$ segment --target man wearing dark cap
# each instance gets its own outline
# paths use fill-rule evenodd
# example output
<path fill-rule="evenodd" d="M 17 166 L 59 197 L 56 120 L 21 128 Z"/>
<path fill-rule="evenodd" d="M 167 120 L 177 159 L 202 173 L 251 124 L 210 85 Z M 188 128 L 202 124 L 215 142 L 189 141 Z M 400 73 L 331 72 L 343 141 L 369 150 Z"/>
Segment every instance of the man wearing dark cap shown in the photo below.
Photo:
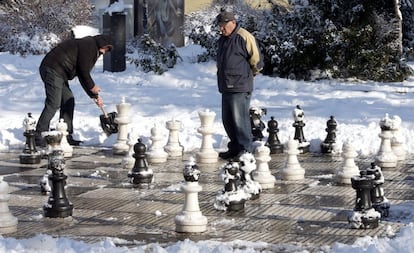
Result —
<path fill-rule="evenodd" d="M 256 40 L 253 35 L 241 27 L 236 21 L 234 13 L 223 11 L 215 18 L 221 32 L 221 36 L 218 41 L 217 60 L 217 71 L 218 89 L 222 96 L 222 119 L 225 130 L 230 140 L 228 144 L 228 151 L 219 153 L 219 157 L 223 159 L 237 159 L 242 154 L 246 152 L 252 153 L 252 143 L 253 137 L 252 135 L 249 111 L 251 96 L 253 89 L 254 76 L 259 73 L 263 65 L 262 58 Z"/>
<path fill-rule="evenodd" d="M 68 81 L 73 79 L 77 76 L 81 85 L 89 97 L 91 97 L 99 107 L 103 107 L 103 101 L 99 95 L 100 88 L 93 80 L 90 73 L 100 55 L 104 54 L 113 48 L 110 37 L 105 35 L 97 35 L 95 36 L 89 36 L 79 39 L 71 39 L 63 41 L 54 48 L 44 57 L 39 68 L 39 71 L 44 84 L 46 94 L 45 105 L 37 123 L 35 139 L 37 146 L 45 146 L 45 142 L 41 135 L 42 132 L 49 131 L 50 122 L 59 108 L 60 110 L 60 118 L 64 119 L 68 126 L 68 133 L 67 138 L 70 145 L 78 146 L 81 142 L 73 139 L 73 119 L 75 103 L 74 97 L 69 85 Z"/>

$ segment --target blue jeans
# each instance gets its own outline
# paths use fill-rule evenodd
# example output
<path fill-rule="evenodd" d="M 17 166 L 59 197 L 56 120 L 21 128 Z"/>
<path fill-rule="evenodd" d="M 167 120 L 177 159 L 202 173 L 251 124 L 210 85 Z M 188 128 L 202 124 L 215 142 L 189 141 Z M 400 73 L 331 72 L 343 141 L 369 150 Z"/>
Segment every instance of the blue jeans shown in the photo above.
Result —
<path fill-rule="evenodd" d="M 222 121 L 226 132 L 230 140 L 228 147 L 230 151 L 237 153 L 241 151 L 245 151 L 252 152 L 252 140 L 253 138 L 251 130 L 250 116 L 249 111 L 250 107 L 251 93 L 247 92 L 242 93 L 222 93 Z"/>
<path fill-rule="evenodd" d="M 68 133 L 71 134 L 73 133 L 73 119 L 75 103 L 73 94 L 70 88 L 67 80 L 63 78 L 57 73 L 53 69 L 46 67 L 40 67 L 39 71 L 44 84 L 46 94 L 45 105 L 43 110 L 39 118 L 36 128 L 36 132 L 40 134 L 41 132 L 45 131 L 49 131 L 50 126 L 50 122 L 58 110 L 60 109 L 60 118 L 63 118 L 66 123 L 68 127 Z"/>

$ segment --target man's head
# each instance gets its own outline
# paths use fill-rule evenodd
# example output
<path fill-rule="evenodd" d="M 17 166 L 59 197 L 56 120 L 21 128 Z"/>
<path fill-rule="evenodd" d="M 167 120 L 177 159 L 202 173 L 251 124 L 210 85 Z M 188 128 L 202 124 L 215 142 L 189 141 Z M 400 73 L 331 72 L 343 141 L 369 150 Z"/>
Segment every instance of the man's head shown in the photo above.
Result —
<path fill-rule="evenodd" d="M 236 27 L 236 20 L 234 14 L 230 12 L 224 11 L 223 11 L 218 14 L 216 18 L 216 22 L 219 27 L 220 31 L 223 36 L 230 36 Z"/>
<path fill-rule="evenodd" d="M 105 53 L 111 51 L 113 48 L 112 40 L 110 36 L 106 35 L 98 35 L 94 36 L 94 38 L 95 40 L 100 53 L 104 54 Z"/>

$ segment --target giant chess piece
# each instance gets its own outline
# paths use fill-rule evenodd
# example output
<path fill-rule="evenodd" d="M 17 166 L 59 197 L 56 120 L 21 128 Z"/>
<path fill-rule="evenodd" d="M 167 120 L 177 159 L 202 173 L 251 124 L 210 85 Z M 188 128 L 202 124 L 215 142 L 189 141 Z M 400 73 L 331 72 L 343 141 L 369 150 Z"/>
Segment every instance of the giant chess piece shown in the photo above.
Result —
<path fill-rule="evenodd" d="M 62 133 L 62 137 L 60 145 L 63 152 L 64 152 L 64 156 L 65 158 L 70 157 L 72 157 L 73 153 L 73 147 L 68 143 L 67 139 L 68 131 L 67 132 L 68 127 L 66 123 L 63 118 L 60 118 L 58 124 L 57 122 L 56 130 L 61 132 Z"/>
<path fill-rule="evenodd" d="M 214 134 L 214 130 L 213 123 L 214 125 L 215 112 L 210 111 L 208 110 L 198 112 L 199 117 L 202 125 L 198 128 L 198 132 L 202 134 L 202 143 L 201 147 L 199 151 L 196 155 L 197 161 L 199 163 L 216 163 L 218 159 L 218 153 L 214 150 L 213 145 L 213 141 L 212 134 Z"/>
<path fill-rule="evenodd" d="M 336 138 L 336 133 L 337 123 L 334 118 L 334 116 L 330 116 L 330 119 L 326 122 L 327 127 L 325 130 L 327 133 L 327 135 L 324 141 L 320 144 L 322 153 L 334 153 L 336 150 L 336 144 L 335 146 Z"/>
<path fill-rule="evenodd" d="M 241 186 L 244 192 L 248 195 L 250 195 L 250 199 L 255 199 L 259 198 L 262 188 L 260 182 L 254 180 L 253 173 L 256 169 L 256 160 L 253 154 L 247 152 L 243 154 L 242 154 L 239 159 L 241 176 Z"/>
<path fill-rule="evenodd" d="M 182 125 L 181 121 L 179 121 L 173 118 L 172 120 L 166 122 L 166 127 L 169 131 L 168 141 L 164 149 L 168 154 L 168 158 L 173 158 L 182 157 L 184 148 L 180 143 L 179 140 L 179 131 L 181 130 L 182 126 Z"/>
<path fill-rule="evenodd" d="M 375 163 L 371 163 L 371 167 L 367 169 L 367 175 L 373 175 L 374 177 L 373 181 L 374 185 L 373 189 L 371 191 L 371 199 L 373 208 L 378 212 L 381 213 L 381 217 L 388 217 L 389 214 L 390 204 L 389 200 L 384 196 L 384 191 L 382 185 L 383 185 L 385 181 L 381 168 L 375 165 Z"/>
<path fill-rule="evenodd" d="M 284 153 L 283 152 L 284 148 L 279 139 L 277 133 L 278 135 L 279 130 L 278 127 L 278 123 L 274 118 L 272 115 L 270 120 L 269 120 L 267 124 L 268 126 L 267 130 L 269 134 L 268 133 L 268 138 L 266 144 L 270 149 L 270 154 Z"/>
<path fill-rule="evenodd" d="M 66 181 L 67 177 L 64 173 L 65 163 L 63 152 L 62 150 L 54 149 L 48 156 L 48 169 L 52 172 L 49 176 L 49 179 L 52 183 L 51 192 L 49 196 L 48 201 L 43 207 L 45 217 L 54 218 L 63 218 L 67 217 L 72 216 L 73 206 L 67 198 L 66 196 L 65 189 Z"/>
<path fill-rule="evenodd" d="M 131 170 L 133 168 L 135 161 L 135 160 L 133 157 L 133 150 L 135 142 L 134 143 L 135 138 L 133 138 L 131 133 L 132 132 L 128 133 L 128 137 L 127 144 L 129 147 L 128 151 L 124 157 L 122 158 L 121 163 L 123 169 Z"/>
<path fill-rule="evenodd" d="M 182 185 L 181 188 L 185 195 L 185 199 L 183 209 L 179 214 L 175 216 L 176 231 L 186 233 L 196 233 L 203 232 L 207 230 L 207 218 L 203 216 L 200 210 L 198 198 L 198 194 L 202 189 L 198 182 L 200 174 L 200 171 L 195 163 L 193 158 L 190 158 L 189 162 L 185 166 L 183 173 L 185 181 L 185 185 Z"/>
<path fill-rule="evenodd" d="M 397 157 L 397 161 L 401 161 L 405 160 L 406 156 L 406 152 L 404 146 L 404 140 L 400 130 L 402 121 L 400 117 L 396 115 L 394 115 L 392 119 L 393 123 L 391 127 L 391 131 L 393 135 L 392 139 L 391 140 L 391 147 L 393 152 Z"/>
<path fill-rule="evenodd" d="M 24 147 L 23 153 L 19 155 L 19 159 L 21 164 L 36 164 L 40 163 L 41 159 L 41 154 L 37 151 L 35 143 L 35 136 L 36 120 L 33 118 L 31 113 L 28 113 L 28 114 L 23 121 L 23 125 L 26 131 L 22 134 L 26 137 L 25 149 Z"/>
<path fill-rule="evenodd" d="M 265 129 L 265 125 L 263 121 L 261 119 L 262 116 L 266 115 L 267 111 L 268 110 L 256 107 L 252 107 L 249 111 L 250 117 L 251 127 L 252 129 L 253 141 L 260 141 L 264 138 L 263 131 Z"/>
<path fill-rule="evenodd" d="M 305 136 L 304 138 L 303 128 L 305 125 L 304 121 L 303 123 L 304 116 L 304 112 L 298 104 L 292 113 L 294 118 L 293 128 L 294 126 L 295 130 L 294 139 L 298 141 L 299 143 L 298 147 L 300 151 L 300 153 L 305 153 L 309 152 L 310 144 L 310 143 L 306 141 Z"/>
<path fill-rule="evenodd" d="M 133 157 L 135 158 L 135 161 L 133 169 L 128 173 L 128 177 L 130 178 L 130 182 L 134 185 L 144 184 L 148 184 L 152 182 L 153 178 L 153 173 L 152 169 L 148 168 L 148 164 L 146 158 L 146 147 L 144 143 L 143 144 L 141 139 L 138 139 L 138 141 L 134 146 L 134 153 Z"/>
<path fill-rule="evenodd" d="M 359 169 L 357 165 L 355 163 L 355 157 L 357 157 L 357 153 L 354 148 L 349 142 L 345 142 L 343 145 L 342 151 L 343 151 L 342 155 L 344 160 L 342 168 L 337 171 L 336 176 L 336 181 L 341 184 L 351 184 L 351 177 L 359 175 Z"/>
<path fill-rule="evenodd" d="M 271 160 L 270 153 L 270 149 L 261 142 L 261 145 L 256 148 L 255 153 L 255 158 L 257 162 L 257 168 L 252 173 L 253 177 L 256 181 L 260 183 L 262 189 L 266 189 L 273 188 L 276 181 L 275 177 L 272 175 L 268 164 Z"/>
<path fill-rule="evenodd" d="M 386 116 L 380 121 L 381 134 L 380 132 L 379 136 L 381 139 L 381 144 L 379 150 L 375 159 L 376 164 L 382 168 L 383 169 L 395 168 L 397 165 L 397 161 L 398 163 L 397 157 L 392 150 L 391 143 L 391 139 L 393 136 L 391 129 L 393 121 L 389 118 L 388 114 L 384 115 Z"/>
<path fill-rule="evenodd" d="M 12 215 L 12 214 L 9 209 L 8 202 L 10 198 L 9 190 L 9 186 L 7 182 L 3 181 L 3 177 L 1 175 L 0 177 L 0 234 L 3 234 L 12 233 L 17 231 L 17 227 L 18 219 Z"/>
<path fill-rule="evenodd" d="M 287 152 L 288 156 L 285 168 L 282 169 L 282 178 L 285 180 L 302 180 L 304 179 L 305 171 L 301 166 L 298 160 L 297 156 L 300 152 L 298 148 L 298 141 L 293 139 L 288 140 Z"/>
<path fill-rule="evenodd" d="M 117 116 L 114 120 L 118 125 L 118 134 L 116 143 L 113 146 L 113 153 L 116 155 L 124 155 L 128 152 L 129 148 L 128 144 L 127 143 L 127 139 L 129 131 L 129 125 L 131 121 L 130 118 L 130 112 L 131 104 L 125 102 L 125 97 L 122 97 L 121 103 L 116 105 L 117 111 Z"/>
<path fill-rule="evenodd" d="M 359 175 L 351 178 L 352 188 L 356 190 L 356 197 L 355 206 L 352 214 L 348 217 L 348 221 L 353 228 L 374 228 L 378 227 L 381 214 L 372 207 L 371 192 L 374 188 L 374 175 L 367 175 L 367 170 L 361 170 Z"/>
<path fill-rule="evenodd" d="M 244 210 L 246 200 L 251 196 L 245 193 L 243 189 L 239 188 L 240 182 L 239 163 L 233 161 L 229 161 L 220 168 L 220 175 L 225 184 L 223 190 L 217 193 L 215 201 L 214 206 L 217 210 L 230 211 L 239 211 Z"/>
<path fill-rule="evenodd" d="M 41 133 L 42 136 L 45 140 L 48 148 L 47 149 L 47 154 L 49 154 L 56 150 L 58 150 L 62 151 L 61 145 L 61 141 L 63 137 L 63 135 L 61 131 L 53 130 L 49 131 L 46 131 Z"/>
<path fill-rule="evenodd" d="M 162 142 L 163 138 L 163 137 L 160 132 L 161 130 L 157 125 L 153 125 L 155 126 L 151 129 L 151 139 L 152 143 L 149 149 L 149 151 L 147 155 L 148 161 L 151 164 L 155 164 L 164 163 L 167 161 L 168 157 L 168 153 L 164 150 Z"/>

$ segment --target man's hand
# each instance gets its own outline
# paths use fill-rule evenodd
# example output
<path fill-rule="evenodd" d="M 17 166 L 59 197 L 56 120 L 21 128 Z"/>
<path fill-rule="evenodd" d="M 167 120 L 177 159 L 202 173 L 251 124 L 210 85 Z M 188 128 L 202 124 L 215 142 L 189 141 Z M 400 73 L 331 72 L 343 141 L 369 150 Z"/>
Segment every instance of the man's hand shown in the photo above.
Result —
<path fill-rule="evenodd" d="M 101 89 L 98 85 L 94 85 L 94 86 L 91 90 L 92 93 L 98 95 L 101 90 Z"/>
<path fill-rule="evenodd" d="M 98 97 L 93 99 L 96 104 L 99 108 L 103 107 L 103 102 L 102 98 L 98 96 Z"/>

